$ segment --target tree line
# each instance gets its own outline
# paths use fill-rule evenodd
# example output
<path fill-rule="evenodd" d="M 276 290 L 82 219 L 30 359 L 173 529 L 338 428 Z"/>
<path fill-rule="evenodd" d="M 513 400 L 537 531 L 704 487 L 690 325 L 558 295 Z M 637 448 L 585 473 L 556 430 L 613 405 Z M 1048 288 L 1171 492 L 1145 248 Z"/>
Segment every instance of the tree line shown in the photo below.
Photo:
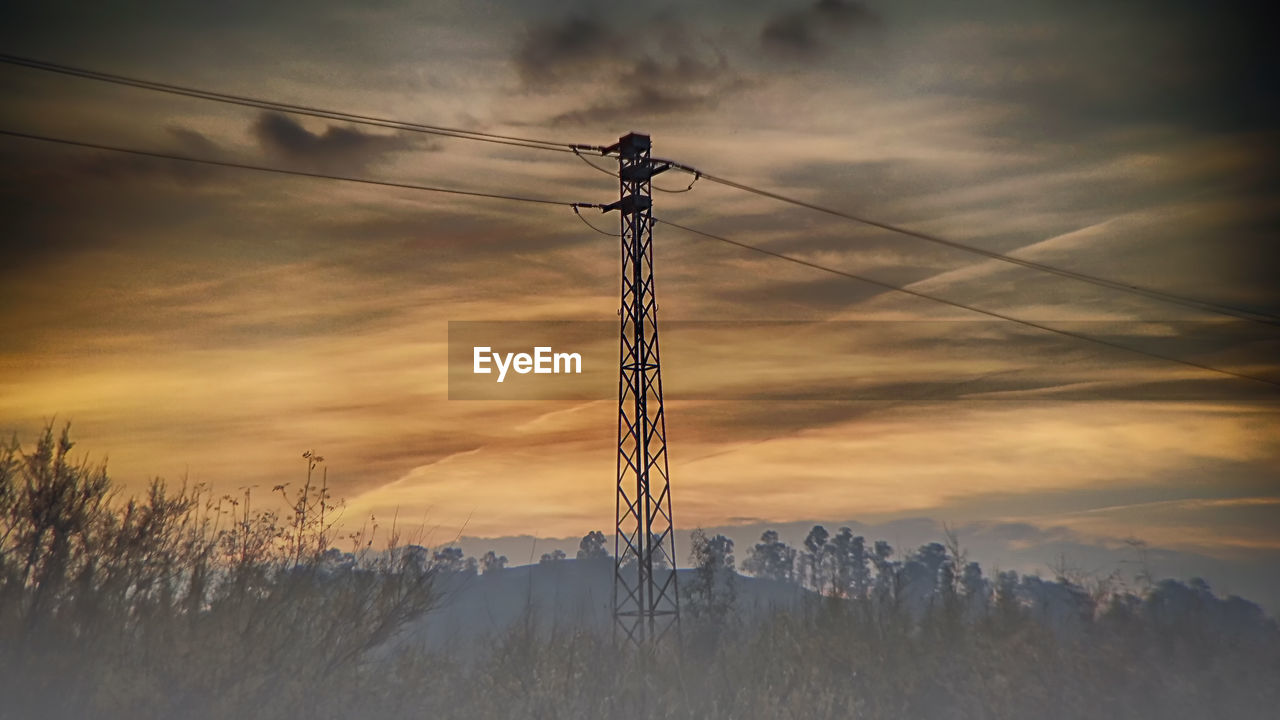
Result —
<path fill-rule="evenodd" d="M 647 653 L 621 653 L 607 630 L 546 625 L 534 615 L 475 637 L 470 654 L 415 643 L 405 630 L 432 619 L 450 577 L 504 572 L 507 559 L 492 551 L 471 559 L 456 547 L 426 549 L 372 522 L 339 536 L 322 457 L 307 452 L 302 480 L 273 487 L 284 503 L 268 507 L 247 490 L 217 497 L 202 485 L 174 488 L 157 479 L 139 497 L 124 498 L 101 464 L 74 460 L 69 432 L 49 425 L 27 451 L 14 442 L 0 447 L 0 718 L 143 720 L 249 717 L 288 720 L 426 717 L 867 718 L 1270 717 L 1280 700 L 1280 643 L 1275 624 L 1247 600 L 1217 597 L 1203 581 L 1151 581 L 1139 588 L 999 572 L 989 578 L 952 537 L 901 554 L 886 543 L 816 526 L 800 547 L 790 547 L 770 530 L 747 553 L 741 569 L 755 577 L 748 582 L 791 589 L 803 601 L 760 613 L 743 607 L 733 540 L 696 531 L 682 579 L 684 634 Z M 576 558 L 609 567 L 606 535 L 595 530 L 582 537 Z M 565 563 L 568 554 L 549 551 L 540 562 Z"/>

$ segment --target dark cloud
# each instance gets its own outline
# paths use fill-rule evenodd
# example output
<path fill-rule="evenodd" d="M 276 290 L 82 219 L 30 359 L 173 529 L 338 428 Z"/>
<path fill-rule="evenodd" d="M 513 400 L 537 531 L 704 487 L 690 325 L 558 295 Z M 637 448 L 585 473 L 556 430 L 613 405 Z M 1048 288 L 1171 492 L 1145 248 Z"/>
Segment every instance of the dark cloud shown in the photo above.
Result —
<path fill-rule="evenodd" d="M 1128 51 L 1129 60 L 1122 69 L 1146 74 L 1146 82 L 1130 82 L 1138 79 L 1128 72 L 1118 78 L 1128 85 L 1134 99 L 1152 111 L 1177 114 L 1177 120 L 1216 130 L 1272 130 L 1280 119 L 1280 95 L 1274 91 L 1275 79 L 1280 72 L 1280 54 L 1271 31 L 1271 4 L 1250 0 L 1231 0 L 1219 3 L 1204 3 L 1185 0 L 1166 2 L 1147 0 L 1119 5 L 1091 0 L 1084 4 L 1084 17 L 1098 26 L 1112 25 L 1131 29 L 1126 38 L 1115 32 L 1104 35 L 1115 51 Z M 1134 30 L 1141 30 L 1143 42 L 1133 43 Z M 1075 3 L 1065 5 L 1066 12 L 1081 12 Z"/>
<path fill-rule="evenodd" d="M 266 153 L 309 168 L 347 171 L 364 168 L 390 153 L 411 148 L 417 145 L 401 135 L 381 135 L 359 131 L 351 128 L 331 125 L 319 133 L 310 131 L 293 117 L 273 112 L 262 112 L 251 129 Z"/>
<path fill-rule="evenodd" d="M 632 18 L 624 38 L 599 19 L 578 14 L 537 26 L 529 32 L 514 53 L 512 61 L 526 90 L 537 93 L 586 89 L 595 100 L 555 115 L 551 122 L 581 124 L 709 109 L 716 106 L 720 100 L 746 86 L 746 80 L 733 68 L 725 55 L 682 23 L 668 17 L 644 16 Z"/>
<path fill-rule="evenodd" d="M 760 42 L 767 51 L 800 59 L 813 59 L 824 55 L 836 41 L 844 38 L 857 29 L 873 26 L 879 24 L 879 16 L 861 3 L 842 0 L 819 0 L 805 9 L 787 11 L 768 20 L 760 32 Z"/>
<path fill-rule="evenodd" d="M 964 18 L 970 25 L 964 30 L 951 16 L 938 21 L 944 32 L 895 65 L 905 80 L 933 94 L 965 97 L 1007 103 L 1013 111 L 990 127 L 991 134 L 1037 142 L 1067 142 L 1088 152 L 1089 144 L 1125 128 L 1151 129 L 1172 127 L 1211 132 L 1262 132 L 1274 130 L 1280 120 L 1280 95 L 1270 89 L 1280 69 L 1280 54 L 1268 32 L 1268 7 L 1256 2 L 1068 2 L 1052 0 L 1016 9 L 1005 3 L 995 3 L 983 13 Z M 935 52 L 925 73 L 921 58 Z M 1274 136 L 1264 141 L 1273 149 L 1277 144 Z"/>
<path fill-rule="evenodd" d="M 70 175 L 79 172 L 87 176 L 115 180 L 128 179 L 141 181 L 149 179 L 172 180 L 188 185 L 203 183 L 220 172 L 211 166 L 190 162 L 119 153 L 103 153 L 84 157 L 79 167 L 69 171 Z M 149 149 L 162 153 L 197 160 L 227 161 L 233 158 L 227 150 L 198 131 L 180 126 L 171 126 L 165 129 L 167 136 Z"/>
<path fill-rule="evenodd" d="M 528 88 L 544 86 L 570 80 L 577 74 L 590 75 L 600 62 L 611 63 L 617 56 L 620 46 L 619 40 L 609 28 L 595 18 L 572 16 L 561 21 L 540 26 L 531 30 L 513 58 L 519 76 Z"/>
<path fill-rule="evenodd" d="M 688 55 L 679 55 L 673 61 L 666 63 L 647 57 L 636 60 L 623 72 L 621 81 L 615 84 L 615 90 L 603 99 L 585 108 L 568 111 L 555 117 L 554 121 L 580 124 L 617 121 L 638 116 L 656 116 L 714 108 L 724 97 L 744 87 L 746 82 L 730 69 L 723 56 L 712 62 L 703 61 Z"/>
<path fill-rule="evenodd" d="M 878 22 L 878 16 L 861 3 L 842 0 L 819 0 L 812 10 L 823 20 L 841 26 L 848 26 Z"/>
<path fill-rule="evenodd" d="M 193 157 L 208 158 L 216 158 L 224 153 L 222 148 L 216 143 L 200 132 L 180 126 L 170 126 L 168 130 L 169 135 L 180 150 Z"/>
<path fill-rule="evenodd" d="M 0 150 L 0 212 L 7 220 L 7 231 L 0 243 L 0 275 L 22 275 L 64 253 L 93 249 L 100 250 L 131 242 L 137 226 L 205 216 L 209 201 L 207 192 L 221 171 L 209 166 L 160 158 L 55 145 L 29 140 L 7 139 Z M 199 132 L 174 125 L 149 143 L 122 141 L 121 146 L 145 148 L 155 152 L 202 159 L 229 159 L 226 150 Z"/>
<path fill-rule="evenodd" d="M 801 11 L 790 11 L 765 20 L 758 42 L 751 32 L 760 20 L 748 11 L 739 22 L 724 24 L 711 41 L 711 25 L 691 10 L 677 17 L 672 10 L 632 11 L 626 19 L 626 34 L 615 31 L 619 18 L 612 15 L 606 20 L 580 13 L 538 25 L 528 32 L 513 54 L 513 64 L 526 90 L 539 93 L 576 88 L 592 90 L 593 101 L 552 116 L 551 123 L 587 124 L 710 110 L 727 98 L 759 83 L 739 69 L 739 62 L 731 61 L 725 49 L 749 56 L 757 54 L 760 41 L 771 51 L 804 59 L 820 57 L 855 30 L 879 24 L 879 16 L 860 3 L 846 0 L 818 0 Z"/>
<path fill-rule="evenodd" d="M 260 77 L 261 68 L 327 63 L 323 77 L 332 87 L 336 80 L 349 87 L 365 86 L 396 71 L 397 63 L 405 63 L 406 48 L 388 41 L 387 11 L 397 10 L 394 30 L 440 22 L 448 10 L 435 3 L 370 2 L 357 7 L 337 0 L 280 0 L 269 4 L 244 0 L 212 3 L 190 0 L 120 4 L 86 3 L 79 0 L 51 0 L 47 2 L 7 2 L 5 21 L 0 27 L 0 44 L 11 53 L 178 83 L 214 88 L 243 76 Z"/>
<path fill-rule="evenodd" d="M 807 14 L 800 12 L 778 17 L 768 22 L 761 31 L 761 41 L 767 48 L 803 54 L 814 51 L 819 43 L 816 29 L 810 25 Z"/>

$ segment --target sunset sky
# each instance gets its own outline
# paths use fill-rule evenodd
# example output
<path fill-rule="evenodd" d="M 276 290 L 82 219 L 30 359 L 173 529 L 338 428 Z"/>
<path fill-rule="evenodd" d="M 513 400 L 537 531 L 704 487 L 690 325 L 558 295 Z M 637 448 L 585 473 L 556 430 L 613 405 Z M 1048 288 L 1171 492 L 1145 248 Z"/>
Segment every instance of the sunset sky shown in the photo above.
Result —
<path fill-rule="evenodd" d="M 1265 314 L 1280 315 L 1276 58 L 1262 17 L 1247 3 L 1013 1 L 629 3 L 627 11 L 587 2 L 318 2 L 15 3 L 0 31 L 3 53 L 233 94 L 487 132 L 605 145 L 631 130 L 652 134 L 655 155 L 823 205 L 1056 267 Z M 426 524 L 435 538 L 570 537 L 612 526 L 617 399 L 527 401 L 449 400 L 446 364 L 449 321 L 538 320 L 617 321 L 619 241 L 593 232 L 564 209 L 185 164 L 0 136 L 0 203 L 5 221 L 0 274 L 0 430 L 28 444 L 45 423 L 71 421 L 78 449 L 135 490 L 153 477 L 211 483 L 220 493 L 302 479 L 307 448 L 322 454 L 347 518 Z M 742 526 L 741 545 L 763 526 L 864 523 L 869 532 L 907 522 L 964 527 L 997 563 L 1026 548 L 1117 562 L 1131 536 L 1226 585 L 1280 608 L 1280 327 L 1197 311 L 1022 268 L 700 181 L 688 193 L 655 195 L 655 216 L 941 298 L 1270 381 L 1250 381 L 1031 329 L 742 250 L 660 225 L 654 233 L 663 351 L 675 517 L 680 528 Z M 257 111 L 0 64 L 0 129 L 235 162 L 568 201 L 610 202 L 617 182 L 566 155 Z M 721 321 L 716 332 L 681 329 L 679 321 Z M 691 178 L 671 172 L 656 184 L 682 190 Z M 617 216 L 592 214 L 596 226 L 616 232 Z"/>

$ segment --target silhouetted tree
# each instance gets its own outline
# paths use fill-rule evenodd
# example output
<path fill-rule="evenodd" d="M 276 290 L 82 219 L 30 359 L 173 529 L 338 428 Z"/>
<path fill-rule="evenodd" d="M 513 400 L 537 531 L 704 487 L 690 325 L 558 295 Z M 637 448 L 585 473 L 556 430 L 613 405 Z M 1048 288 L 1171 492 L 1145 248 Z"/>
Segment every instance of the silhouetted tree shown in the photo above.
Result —
<path fill-rule="evenodd" d="M 1019 578 L 1017 573 L 1013 571 L 997 572 L 995 598 L 996 617 L 1001 625 L 1007 628 L 1014 626 L 1022 618 L 1022 607 L 1018 595 Z"/>
<path fill-rule="evenodd" d="M 1043 626 L 1058 632 L 1075 632 L 1093 620 L 1096 608 L 1094 599 L 1087 591 L 1064 578 L 1054 581 L 1047 581 L 1031 574 L 1022 578 L 1018 591 L 1022 606 Z"/>
<path fill-rule="evenodd" d="M 486 552 L 480 561 L 481 572 L 486 575 L 502 571 L 508 563 L 508 558 L 505 556 L 498 556 L 495 551 L 491 550 Z"/>
<path fill-rule="evenodd" d="M 944 568 L 949 567 L 946 547 L 940 543 L 930 543 L 920 547 L 909 555 L 902 569 L 904 583 L 903 588 L 904 595 L 903 600 L 913 617 L 919 619 L 929 610 L 937 597 L 939 582 L 943 575 Z"/>
<path fill-rule="evenodd" d="M 687 598 L 686 606 L 690 616 L 717 625 L 723 624 L 732 610 L 736 598 L 734 542 L 724 535 L 707 536 L 700 528 L 692 533 L 689 559 L 693 573 L 693 580 L 682 588 Z"/>
<path fill-rule="evenodd" d="M 892 559 L 894 550 L 887 541 L 875 541 L 871 557 L 871 561 L 876 570 L 875 578 L 872 589 L 873 609 L 882 624 L 900 621 L 899 613 L 901 609 L 904 595 L 903 589 L 905 578 L 901 563 Z"/>
<path fill-rule="evenodd" d="M 463 551 L 460 547 L 455 547 L 449 546 L 436 551 L 432 555 L 432 564 L 442 572 L 457 573 L 462 572 L 465 567 L 465 559 Z M 409 546 L 411 551 L 415 550 L 416 546 Z"/>
<path fill-rule="evenodd" d="M 581 539 L 576 558 L 580 560 L 590 560 L 610 557 L 606 548 L 606 539 L 603 533 L 599 531 L 591 531 Z"/>
<path fill-rule="evenodd" d="M 806 582 L 811 588 L 820 593 L 824 591 L 826 584 L 826 573 L 825 569 L 826 553 L 826 545 L 829 533 L 822 525 L 815 525 L 809 532 L 804 541 L 805 552 L 804 557 L 807 574 Z"/>
<path fill-rule="evenodd" d="M 979 562 L 970 562 L 965 565 L 960 581 L 961 591 L 964 598 L 965 613 L 968 620 L 975 621 L 986 617 L 989 610 L 991 589 L 990 583 L 983 575 Z"/>
<path fill-rule="evenodd" d="M 864 537 L 854 536 L 850 528 L 844 526 L 826 545 L 827 565 L 830 571 L 830 579 L 831 593 L 836 596 L 862 600 L 867 597 L 871 584 L 870 556 L 867 552 Z"/>
<path fill-rule="evenodd" d="M 768 530 L 762 534 L 760 543 L 756 544 L 743 565 L 744 569 L 756 576 L 767 579 L 789 582 L 794 580 L 795 572 L 796 550 L 781 542 L 776 531 Z"/>

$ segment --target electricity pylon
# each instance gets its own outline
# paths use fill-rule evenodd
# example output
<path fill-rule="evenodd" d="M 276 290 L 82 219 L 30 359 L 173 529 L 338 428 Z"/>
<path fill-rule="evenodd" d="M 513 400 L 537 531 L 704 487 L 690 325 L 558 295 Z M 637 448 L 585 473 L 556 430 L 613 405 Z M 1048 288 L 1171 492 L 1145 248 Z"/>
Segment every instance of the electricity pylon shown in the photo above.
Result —
<path fill-rule="evenodd" d="M 603 208 L 620 212 L 622 263 L 618 442 L 614 588 L 613 595 L 615 635 L 644 648 L 657 642 L 679 623 L 679 605 L 665 429 L 653 269 L 651 177 L 670 168 L 668 163 L 653 164 L 650 137 L 632 132 L 604 151 L 606 155 L 616 154 L 619 162 L 620 200 Z"/>

